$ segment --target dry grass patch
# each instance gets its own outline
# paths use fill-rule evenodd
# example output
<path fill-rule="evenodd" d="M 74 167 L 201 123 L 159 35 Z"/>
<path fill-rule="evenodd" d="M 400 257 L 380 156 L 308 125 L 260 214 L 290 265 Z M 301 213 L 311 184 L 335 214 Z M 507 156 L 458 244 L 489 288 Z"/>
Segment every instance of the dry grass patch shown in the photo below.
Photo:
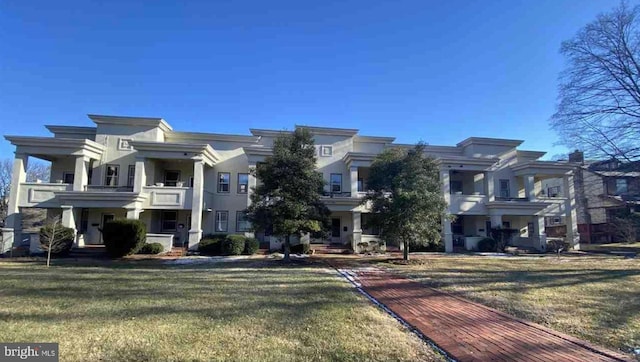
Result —
<path fill-rule="evenodd" d="M 370 361 L 402 360 L 407 361 L 440 359 L 422 341 L 402 328 L 399 323 L 371 305 L 328 269 L 312 265 L 287 267 L 246 261 L 240 262 L 195 266 L 165 266 L 160 263 L 117 263 L 97 266 L 67 265 L 47 269 L 31 263 L 0 263 L 0 340 L 6 342 L 18 341 L 59 342 L 61 357 L 64 361 L 110 360 L 127 361 L 210 361 L 214 360 L 261 361 L 365 360 Z"/>
<path fill-rule="evenodd" d="M 640 260 L 609 257 L 566 256 L 559 259 L 555 257 L 523 257 L 495 258 L 475 256 L 457 256 L 453 257 L 425 257 L 414 263 L 406 265 L 389 262 L 382 264 L 404 273 L 429 285 L 471 299 L 521 318 L 531 320 L 561 331 L 589 340 L 597 344 L 627 352 L 640 347 Z"/>

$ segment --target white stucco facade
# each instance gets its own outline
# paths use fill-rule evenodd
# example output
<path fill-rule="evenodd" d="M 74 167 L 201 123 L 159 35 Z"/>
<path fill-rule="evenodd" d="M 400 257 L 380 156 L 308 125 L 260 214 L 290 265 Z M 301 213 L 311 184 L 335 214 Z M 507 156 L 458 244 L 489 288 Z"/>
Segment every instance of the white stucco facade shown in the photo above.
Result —
<path fill-rule="evenodd" d="M 188 244 L 194 250 L 204 235 L 218 233 L 249 233 L 241 214 L 249 204 L 251 188 L 258 182 L 248 171 L 271 154 L 274 139 L 283 131 L 252 129 L 248 135 L 234 135 L 175 131 L 164 119 L 152 118 L 88 115 L 95 127 L 47 126 L 54 137 L 5 136 L 16 148 L 7 222 L 3 231 L 6 247 L 21 244 L 21 209 L 34 207 L 45 208 L 52 214 L 59 214 L 64 225 L 78 230 L 78 245 L 102 243 L 100 229 L 104 223 L 112 218 L 140 219 L 146 223 L 151 238 L 166 240 L 162 235 L 173 235 L 174 245 Z M 440 167 L 443 194 L 456 221 L 442 220 L 442 235 L 448 253 L 456 246 L 471 248 L 479 237 L 488 235 L 488 228 L 498 226 L 519 229 L 513 243 L 539 248 L 545 246 L 544 217 L 561 216 L 567 220 L 567 240 L 574 244 L 578 241 L 573 186 L 573 163 L 540 161 L 544 153 L 516 149 L 523 141 L 472 137 L 452 146 L 427 146 L 427 153 L 436 159 Z M 314 136 L 318 157 L 317 168 L 326 181 L 324 201 L 332 212 L 332 229 L 329 237 L 314 242 L 349 244 L 356 247 L 363 242 L 378 242 L 375 228 L 363 228 L 367 212 L 360 202 L 366 188 L 369 167 L 375 156 L 388 147 L 412 147 L 394 143 L 394 138 L 362 136 L 354 129 L 295 126 L 307 128 Z M 25 172 L 29 156 L 52 161 L 50 183 L 26 183 Z M 561 179 L 567 187 L 561 194 L 548 195 L 542 191 L 548 179 Z M 278 246 L 277 238 L 261 233 L 255 236 L 273 248 Z"/>

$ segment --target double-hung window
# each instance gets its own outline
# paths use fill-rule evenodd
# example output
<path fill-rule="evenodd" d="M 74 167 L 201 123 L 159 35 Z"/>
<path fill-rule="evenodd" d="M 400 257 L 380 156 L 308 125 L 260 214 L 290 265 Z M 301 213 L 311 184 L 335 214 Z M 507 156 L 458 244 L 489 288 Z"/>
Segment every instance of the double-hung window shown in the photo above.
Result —
<path fill-rule="evenodd" d="M 230 173 L 224 172 L 219 172 L 218 175 L 218 192 L 221 193 L 226 193 L 230 192 Z"/>
<path fill-rule="evenodd" d="M 134 186 L 135 178 L 135 165 L 129 165 L 128 168 L 128 172 L 127 185 L 128 187 L 132 187 Z"/>
<path fill-rule="evenodd" d="M 228 211 L 216 211 L 215 218 L 215 231 L 218 232 L 226 232 L 228 229 Z"/>
<path fill-rule="evenodd" d="M 162 214 L 162 222 L 161 229 L 164 233 L 168 231 L 173 232 L 177 230 L 177 211 L 163 211 Z"/>
<path fill-rule="evenodd" d="M 505 198 L 509 198 L 510 196 L 510 183 L 508 179 L 500 179 L 499 182 L 500 187 L 499 191 L 500 193 L 500 197 Z"/>
<path fill-rule="evenodd" d="M 248 188 L 249 174 L 247 173 L 238 173 L 238 177 L 237 192 L 243 194 L 248 192 Z"/>
<path fill-rule="evenodd" d="M 114 187 L 118 186 L 119 170 L 119 165 L 118 165 L 108 164 L 110 165 L 106 165 L 105 182 L 105 186 L 110 186 Z"/>
<path fill-rule="evenodd" d="M 236 217 L 236 231 L 241 232 L 245 232 L 250 231 L 250 225 L 251 227 L 249 220 L 248 220 L 246 212 L 242 211 L 238 211 Z"/>
<path fill-rule="evenodd" d="M 180 180 L 180 171 L 166 170 L 165 173 L 165 186 L 175 187 Z"/>
<path fill-rule="evenodd" d="M 342 191 L 342 174 L 338 174 L 332 173 L 330 176 L 330 187 L 331 193 L 341 193 Z"/>

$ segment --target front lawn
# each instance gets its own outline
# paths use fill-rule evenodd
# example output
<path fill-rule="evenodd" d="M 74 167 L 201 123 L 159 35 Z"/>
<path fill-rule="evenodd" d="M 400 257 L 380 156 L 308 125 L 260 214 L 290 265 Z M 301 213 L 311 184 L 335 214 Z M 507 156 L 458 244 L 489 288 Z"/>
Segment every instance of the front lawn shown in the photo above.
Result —
<path fill-rule="evenodd" d="M 78 265 L 59 265 L 48 269 L 32 263 L 13 263 L 2 261 L 0 267 L 0 342 L 60 342 L 61 361 L 84 361 L 95 360 L 116 361 L 209 360 L 256 361 L 328 360 L 407 361 L 440 359 L 425 344 L 355 292 L 351 286 L 337 277 L 333 270 L 313 265 L 282 267 L 273 262 L 251 261 L 194 266 L 166 266 L 160 262 L 123 262 L 107 263 L 100 266 Z"/>
<path fill-rule="evenodd" d="M 382 264 L 409 275 L 431 286 L 466 297 L 518 317 L 540 323 L 547 326 L 588 340 L 594 343 L 629 353 L 634 348 L 640 348 L 640 260 L 615 257 L 565 256 L 558 260 L 555 256 L 547 257 L 522 257 L 496 258 L 476 256 L 428 256 L 416 258 L 409 266 L 387 262 Z"/>
<path fill-rule="evenodd" d="M 598 244 L 581 244 L 581 250 L 589 251 L 608 252 L 631 252 L 640 253 L 640 241 L 635 243 L 620 243 Z"/>

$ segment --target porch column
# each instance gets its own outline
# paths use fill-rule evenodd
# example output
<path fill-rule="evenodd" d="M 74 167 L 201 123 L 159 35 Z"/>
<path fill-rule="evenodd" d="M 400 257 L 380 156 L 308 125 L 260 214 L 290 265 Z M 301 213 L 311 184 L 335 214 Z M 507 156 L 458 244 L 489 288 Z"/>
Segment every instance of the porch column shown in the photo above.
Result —
<path fill-rule="evenodd" d="M 354 166 L 351 166 L 349 170 L 350 170 L 350 181 L 351 193 L 351 197 L 357 197 L 358 187 L 357 188 L 358 172 L 358 167 Z"/>
<path fill-rule="evenodd" d="M 76 224 L 77 214 L 76 216 L 77 210 L 73 206 L 67 205 L 61 205 L 62 212 L 61 221 L 60 221 L 62 226 L 73 229 L 74 235 L 74 244 L 77 245 L 77 231 Z"/>
<path fill-rule="evenodd" d="M 21 243 L 22 219 L 19 208 L 19 200 L 21 193 L 21 184 L 26 182 L 26 172 L 28 161 L 28 155 L 24 153 L 20 153 L 16 152 L 13 165 L 12 172 L 11 183 L 7 213 L 5 221 L 6 228 L 2 228 L 3 234 L 2 253 L 12 250 L 12 246 L 17 246 Z"/>
<path fill-rule="evenodd" d="M 361 241 L 362 235 L 361 216 L 361 212 L 357 211 L 353 211 L 355 212 L 352 212 L 352 220 L 353 226 L 352 235 L 352 249 L 353 251 L 357 251 L 357 246 Z"/>
<path fill-rule="evenodd" d="M 495 190 L 494 171 L 486 171 L 485 174 L 486 190 L 486 194 L 488 198 L 489 201 L 495 201 Z"/>
<path fill-rule="evenodd" d="M 443 237 L 445 248 L 445 252 L 448 253 L 452 253 L 453 251 L 453 236 L 451 228 L 451 220 L 446 217 L 443 217 L 442 222 Z"/>
<path fill-rule="evenodd" d="M 256 175 L 255 177 L 254 173 L 256 169 L 256 165 L 254 164 L 249 164 L 248 184 L 247 195 L 247 206 L 251 206 L 251 196 L 253 192 L 253 190 L 256 186 L 257 182 Z"/>
<path fill-rule="evenodd" d="M 499 215 L 490 215 L 490 219 L 492 228 L 501 227 L 502 227 L 502 215 L 498 214 Z"/>
<path fill-rule="evenodd" d="M 442 191 L 445 200 L 447 205 L 447 210 L 449 210 L 451 202 L 450 187 L 450 173 L 449 169 L 441 168 L 440 173 L 440 179 Z"/>
<path fill-rule="evenodd" d="M 580 240 L 577 225 L 577 209 L 575 196 L 574 177 L 572 173 L 570 174 L 565 174 L 563 178 L 563 186 L 566 199 L 565 203 L 566 217 L 565 215 L 567 233 L 566 237 L 568 242 L 575 250 L 579 250 L 580 247 L 579 242 Z"/>
<path fill-rule="evenodd" d="M 534 201 L 536 197 L 535 196 L 535 182 L 534 175 L 524 175 L 523 178 L 524 178 L 525 196 L 529 201 Z"/>
<path fill-rule="evenodd" d="M 137 193 L 142 192 L 143 188 L 146 184 L 146 159 L 142 157 L 136 157 L 135 165 L 134 182 L 134 186 L 133 191 Z"/>
<path fill-rule="evenodd" d="M 86 156 L 77 156 L 75 160 L 74 180 L 73 187 L 73 191 L 84 191 L 85 187 L 88 183 L 88 173 L 87 169 L 88 163 L 90 159 Z"/>
<path fill-rule="evenodd" d="M 126 211 L 126 219 L 135 220 L 139 220 L 140 213 L 144 210 L 136 208 L 135 208 L 127 208 Z"/>
<path fill-rule="evenodd" d="M 196 250 L 202 236 L 202 219 L 204 196 L 204 160 L 194 160 L 194 173 L 193 196 L 192 203 L 191 228 L 189 231 L 189 249 Z"/>
<path fill-rule="evenodd" d="M 541 251 L 545 251 L 546 249 L 546 237 L 545 222 L 545 218 L 543 215 L 539 215 L 534 217 L 537 221 L 536 226 L 539 239 L 539 245 L 538 249 Z"/>

